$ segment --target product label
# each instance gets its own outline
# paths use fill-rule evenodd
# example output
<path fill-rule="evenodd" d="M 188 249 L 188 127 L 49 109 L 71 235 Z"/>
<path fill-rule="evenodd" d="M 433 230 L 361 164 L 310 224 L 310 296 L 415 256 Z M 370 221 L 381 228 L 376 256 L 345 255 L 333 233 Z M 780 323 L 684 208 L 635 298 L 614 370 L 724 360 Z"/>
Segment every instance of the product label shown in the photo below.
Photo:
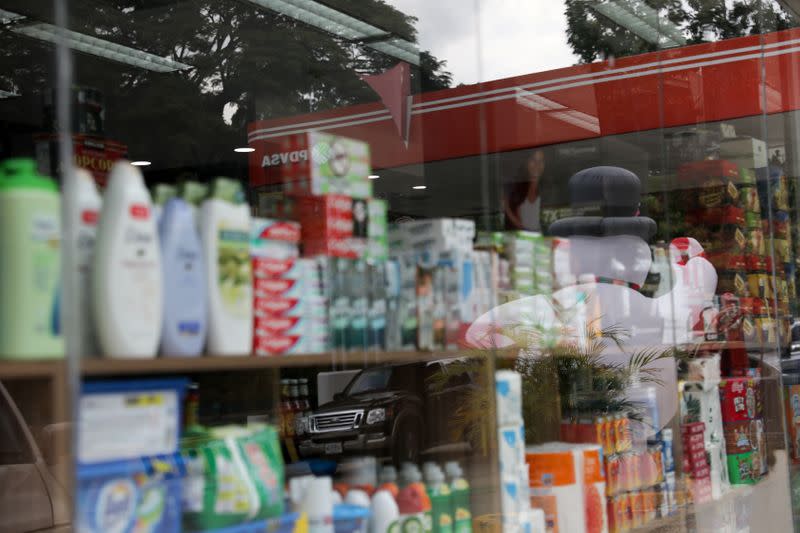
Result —
<path fill-rule="evenodd" d="M 142 456 L 163 455 L 173 453 L 178 447 L 179 420 L 178 411 L 179 407 L 177 392 L 167 390 L 137 393 L 117 393 L 89 394 L 81 397 L 80 408 L 78 458 L 81 463 L 93 463 L 105 461 L 137 458 Z"/>
<path fill-rule="evenodd" d="M 30 305 L 25 307 L 34 311 L 29 315 L 33 322 L 29 324 L 35 334 L 41 338 L 57 335 L 60 330 L 58 319 L 57 294 L 57 287 L 60 274 L 59 270 L 60 226 L 57 216 L 44 213 L 35 213 L 31 219 L 30 235 L 32 258 L 32 279 L 34 292 L 30 293 Z"/>
<path fill-rule="evenodd" d="M 99 531 L 110 533 L 124 533 L 134 521 L 134 517 L 138 495 L 138 491 L 135 484 L 129 479 L 115 479 L 105 484 L 100 490 L 97 499 L 95 511 L 95 521 Z"/>
<path fill-rule="evenodd" d="M 236 317 L 243 318 L 249 317 L 251 308 L 252 289 L 251 266 L 249 252 L 249 237 L 248 232 L 237 228 L 227 228 L 223 222 L 218 229 L 218 284 L 222 305 L 228 313 Z"/>
<path fill-rule="evenodd" d="M 132 204 L 129 208 L 129 210 L 131 217 L 137 220 L 147 220 L 149 217 L 150 211 L 147 205 L 143 204 Z"/>

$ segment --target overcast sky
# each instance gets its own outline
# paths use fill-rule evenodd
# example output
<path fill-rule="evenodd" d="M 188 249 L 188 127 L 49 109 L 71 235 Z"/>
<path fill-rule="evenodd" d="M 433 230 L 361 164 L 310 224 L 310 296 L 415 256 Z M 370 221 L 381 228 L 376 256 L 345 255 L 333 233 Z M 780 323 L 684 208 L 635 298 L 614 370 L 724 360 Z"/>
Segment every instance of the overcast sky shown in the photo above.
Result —
<path fill-rule="evenodd" d="M 435 57 L 447 60 L 447 69 L 454 74 L 454 85 L 461 83 L 468 84 L 574 65 L 577 61 L 566 42 L 566 20 L 563 1 L 509 0 L 386 0 L 398 9 L 419 19 L 417 26 L 421 49 L 430 50 Z"/>

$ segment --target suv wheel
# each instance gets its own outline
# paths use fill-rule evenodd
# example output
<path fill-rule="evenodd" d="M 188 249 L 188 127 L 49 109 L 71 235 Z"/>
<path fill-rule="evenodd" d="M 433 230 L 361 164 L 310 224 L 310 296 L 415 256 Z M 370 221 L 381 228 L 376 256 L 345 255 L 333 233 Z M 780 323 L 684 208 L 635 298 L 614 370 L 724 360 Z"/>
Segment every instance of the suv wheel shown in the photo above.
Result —
<path fill-rule="evenodd" d="M 412 419 L 407 419 L 401 422 L 397 428 L 393 440 L 392 456 L 395 464 L 399 466 L 404 462 L 411 462 L 415 464 L 418 462 L 422 437 L 420 424 L 416 421 Z"/>

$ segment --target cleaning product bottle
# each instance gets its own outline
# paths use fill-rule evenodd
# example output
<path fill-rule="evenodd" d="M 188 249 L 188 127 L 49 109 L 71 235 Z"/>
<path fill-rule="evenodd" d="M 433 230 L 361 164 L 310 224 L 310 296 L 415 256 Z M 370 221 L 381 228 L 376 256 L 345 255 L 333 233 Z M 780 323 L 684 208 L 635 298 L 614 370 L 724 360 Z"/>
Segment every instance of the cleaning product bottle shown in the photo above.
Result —
<path fill-rule="evenodd" d="M 470 488 L 468 483 L 458 462 L 451 461 L 445 464 L 445 470 L 449 480 L 451 495 L 452 506 L 453 526 L 454 533 L 472 533 L 472 520 L 470 508 Z"/>
<path fill-rule="evenodd" d="M 92 356 L 99 355 L 91 305 L 91 273 L 97 228 L 102 201 L 91 174 L 83 169 L 76 169 L 72 180 L 65 180 L 63 191 L 63 215 L 65 244 L 62 255 L 62 271 L 64 278 L 64 290 L 67 291 L 67 284 L 71 285 L 71 292 L 62 304 L 62 315 L 65 328 L 65 340 L 68 353 L 83 356 Z"/>
<path fill-rule="evenodd" d="M 315 477 L 309 480 L 300 508 L 300 511 L 307 515 L 309 524 L 308 533 L 334 533 L 333 514 L 333 502 L 331 498 L 332 490 L 332 481 L 330 477 Z"/>
<path fill-rule="evenodd" d="M 409 485 L 401 489 L 396 499 L 399 513 L 399 520 L 389 525 L 388 533 L 403 532 L 409 532 L 423 533 L 430 532 L 430 528 L 429 511 L 426 513 L 426 505 L 427 495 L 423 500 L 423 494 L 413 486 Z M 428 501 L 427 505 L 428 510 L 430 506 Z"/>
<path fill-rule="evenodd" d="M 453 533 L 453 521 L 451 512 L 452 502 L 450 488 L 446 482 L 444 474 L 439 466 L 434 464 L 428 472 L 427 487 L 427 491 L 431 504 L 432 531 L 435 533 Z"/>
<path fill-rule="evenodd" d="M 37 174 L 33 159 L 8 159 L 0 165 L 0 357 L 22 359 L 62 357 L 64 353 L 63 339 L 60 333 L 58 300 L 60 273 L 60 241 L 61 225 L 58 187 L 51 179 Z"/>
<path fill-rule="evenodd" d="M 163 322 L 160 351 L 163 355 L 186 356 L 195 356 L 201 353 L 205 342 L 207 325 L 207 306 L 205 270 L 203 262 L 203 251 L 190 204 L 179 198 L 172 198 L 164 205 L 159 230 L 162 258 L 162 267 L 164 279 L 164 303 Z"/>
<path fill-rule="evenodd" d="M 396 468 L 392 465 L 384 465 L 381 470 L 378 481 L 379 485 L 377 490 L 386 490 L 395 498 L 397 497 L 399 490 L 397 483 L 397 473 Z"/>
<path fill-rule="evenodd" d="M 389 532 L 394 524 L 398 523 L 399 515 L 399 509 L 394 496 L 388 490 L 380 489 L 373 494 L 370 507 L 369 533 L 385 533 Z"/>
<path fill-rule="evenodd" d="M 160 339 L 162 320 L 162 278 L 161 257 L 156 226 L 152 211 L 151 201 L 140 170 L 124 160 L 113 165 L 110 173 L 99 222 L 93 263 L 92 300 L 100 349 L 106 357 L 150 358 L 155 356 Z"/>
<path fill-rule="evenodd" d="M 398 502 L 401 514 L 406 514 L 403 510 L 403 505 L 401 502 L 401 497 L 404 491 L 411 491 L 416 495 L 412 500 L 416 509 L 417 501 L 420 507 L 420 518 L 422 522 L 424 531 L 428 532 L 432 531 L 432 508 L 430 498 L 422 481 L 422 476 L 417 466 L 412 463 L 404 463 L 401 469 L 401 473 L 404 485 L 398 496 Z"/>
<path fill-rule="evenodd" d="M 245 204 L 240 182 L 218 177 L 213 184 L 208 198 L 201 205 L 201 231 L 206 267 L 206 281 L 209 300 L 209 315 L 207 352 L 214 355 L 242 355 L 250 353 L 252 345 L 252 277 L 249 251 L 250 217 L 249 206 Z"/>

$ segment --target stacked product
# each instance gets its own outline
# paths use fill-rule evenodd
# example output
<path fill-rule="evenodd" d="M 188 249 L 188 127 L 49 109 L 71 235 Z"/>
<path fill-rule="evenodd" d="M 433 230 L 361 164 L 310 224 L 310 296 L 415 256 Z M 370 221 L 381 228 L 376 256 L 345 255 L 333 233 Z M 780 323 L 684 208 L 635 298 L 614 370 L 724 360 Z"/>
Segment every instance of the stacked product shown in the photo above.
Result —
<path fill-rule="evenodd" d="M 322 283 L 314 261 L 299 259 L 300 226 L 293 222 L 255 218 L 251 227 L 251 251 L 254 280 L 254 325 L 253 354 L 258 355 L 276 355 L 298 353 L 317 353 L 325 350 L 326 318 L 324 314 L 325 305 Z"/>
<path fill-rule="evenodd" d="M 689 492 L 692 500 L 696 503 L 705 503 L 712 500 L 711 472 L 705 450 L 705 434 L 706 428 L 704 422 L 681 423 L 681 430 L 684 454 L 683 459 L 683 470 L 689 479 Z"/>
<path fill-rule="evenodd" d="M 500 279 L 499 286 L 501 293 L 499 297 L 502 302 L 512 301 L 521 297 L 536 294 L 551 295 L 554 287 L 552 244 L 552 239 L 543 236 L 539 233 L 526 231 L 483 233 L 479 235 L 478 245 L 492 249 L 498 253 L 500 259 L 499 264 Z"/>
<path fill-rule="evenodd" d="M 731 484 L 753 484 L 757 482 L 768 471 L 766 442 L 763 420 L 763 410 L 759 379 L 744 377 L 722 379 L 719 385 L 719 394 L 726 447 L 729 476 Z"/>
<path fill-rule="evenodd" d="M 646 434 L 633 425 L 627 413 L 606 414 L 593 419 L 564 421 L 561 426 L 561 439 L 573 443 L 591 443 L 600 446 L 604 459 L 605 494 L 609 531 L 622 532 L 645 525 L 655 519 L 671 515 L 676 511 L 674 462 L 672 458 L 672 431 L 667 428 L 652 435 Z M 650 415 L 650 427 L 657 427 L 657 417 Z"/>
<path fill-rule="evenodd" d="M 472 249 L 472 242 L 475 236 L 475 222 L 459 219 L 432 219 L 407 222 L 395 226 L 388 232 L 392 257 L 387 267 L 387 303 L 389 307 L 387 330 L 387 338 L 390 349 L 414 349 L 427 350 L 453 348 L 459 345 L 464 333 L 471 323 L 494 304 L 490 288 L 492 267 L 490 254 Z"/>
<path fill-rule="evenodd" d="M 689 434 L 683 433 L 684 467 L 688 466 L 685 459 L 692 457 L 702 449 L 706 454 L 712 499 L 719 500 L 727 491 L 730 485 L 727 456 L 728 452 L 727 439 L 723 427 L 723 420 L 719 394 L 720 374 L 720 356 L 715 354 L 710 356 L 694 359 L 688 362 L 688 379 L 679 383 L 679 395 L 681 403 L 681 419 L 684 424 L 700 422 L 704 425 L 702 433 L 702 448 L 699 444 L 701 440 L 697 433 Z"/>
<path fill-rule="evenodd" d="M 761 219 L 770 217 L 772 203 L 768 201 L 762 189 L 768 187 L 763 179 L 756 182 L 756 175 L 764 173 L 765 168 L 758 167 L 759 163 L 734 150 L 742 148 L 728 145 L 726 149 L 731 159 L 687 163 L 680 168 L 679 175 L 681 183 L 700 188 L 691 188 L 685 197 L 689 206 L 687 219 L 693 229 L 689 232 L 706 250 L 709 261 L 715 266 L 718 276 L 717 293 L 725 297 L 728 305 L 738 307 L 742 315 L 741 327 L 734 330 L 723 330 L 726 341 L 743 341 L 749 344 L 774 345 L 776 330 L 774 317 L 775 297 L 771 280 L 772 262 L 765 237 L 769 237 L 771 228 L 767 227 Z M 743 375 L 748 365 L 744 348 L 732 346 L 723 353 L 723 366 L 727 375 Z M 779 226 L 784 236 L 788 237 L 788 226 Z M 786 293 L 788 296 L 788 283 L 785 283 Z M 779 283 L 779 290 L 785 287 Z"/>
<path fill-rule="evenodd" d="M 611 521 L 606 513 L 605 495 L 606 485 L 603 470 L 603 453 L 600 445 L 553 442 L 526 448 L 526 455 L 529 471 L 531 505 L 541 508 L 544 512 L 547 531 L 577 533 L 608 533 Z"/>
<path fill-rule="evenodd" d="M 496 405 L 498 434 L 501 504 L 503 531 L 507 533 L 526 531 L 525 527 L 530 524 L 534 532 L 545 531 L 545 517 L 548 507 L 536 504 L 536 498 L 529 496 L 529 486 L 533 486 L 529 480 L 529 469 L 526 459 L 524 422 L 522 417 L 521 390 L 521 374 L 508 370 L 500 370 L 495 373 Z M 541 509 L 531 509 L 531 502 Z"/>
<path fill-rule="evenodd" d="M 762 205 L 771 207 L 769 212 L 762 212 L 763 235 L 772 237 L 772 250 L 774 254 L 775 272 L 774 300 L 769 301 L 769 312 L 775 312 L 776 324 L 762 324 L 762 330 L 779 331 L 783 346 L 791 342 L 790 330 L 792 319 L 790 311 L 790 300 L 794 298 L 796 291 L 794 258 L 792 245 L 789 209 L 789 187 L 788 180 L 781 168 L 769 166 L 768 171 L 768 178 L 759 182 L 758 192 Z M 772 274 L 771 268 L 768 274 Z"/>
<path fill-rule="evenodd" d="M 184 482 L 185 467 L 178 454 L 181 428 L 180 405 L 187 384 L 185 380 L 158 379 L 129 382 L 96 382 L 84 383 L 81 390 L 78 441 L 76 454 L 77 504 L 76 529 L 90 533 L 104 533 L 110 531 L 149 531 L 155 533 L 181 532 L 182 491 L 191 489 L 193 484 Z M 130 438 L 131 427 L 136 427 L 136 438 Z"/>

